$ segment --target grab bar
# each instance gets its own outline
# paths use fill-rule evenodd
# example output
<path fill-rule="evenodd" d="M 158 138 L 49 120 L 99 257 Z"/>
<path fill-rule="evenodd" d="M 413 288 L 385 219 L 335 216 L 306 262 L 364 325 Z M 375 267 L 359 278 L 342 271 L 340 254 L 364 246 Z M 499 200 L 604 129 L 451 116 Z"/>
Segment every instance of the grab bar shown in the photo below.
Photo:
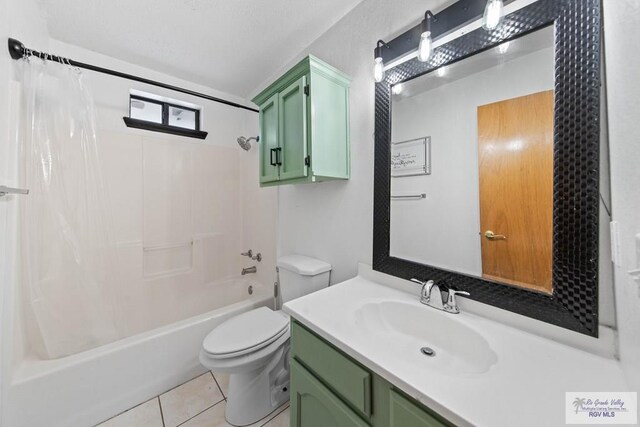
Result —
<path fill-rule="evenodd" d="M 0 185 L 0 197 L 7 196 L 5 195 L 12 194 L 16 194 L 27 195 L 29 194 L 29 190 L 27 189 L 13 188 L 2 185 Z"/>
<path fill-rule="evenodd" d="M 426 199 L 426 193 L 420 193 L 422 194 L 403 195 L 399 195 L 391 196 L 391 199 L 408 200 L 413 200 Z"/>

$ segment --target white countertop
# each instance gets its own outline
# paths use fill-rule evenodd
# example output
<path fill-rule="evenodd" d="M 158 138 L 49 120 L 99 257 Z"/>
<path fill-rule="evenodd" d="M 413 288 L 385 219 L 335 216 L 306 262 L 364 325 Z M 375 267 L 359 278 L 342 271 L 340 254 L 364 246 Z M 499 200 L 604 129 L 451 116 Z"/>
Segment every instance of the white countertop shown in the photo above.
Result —
<path fill-rule="evenodd" d="M 456 424 L 493 427 L 546 426 L 565 426 L 565 391 L 630 391 L 617 361 L 592 354 L 470 313 L 448 314 L 420 304 L 415 295 L 359 277 L 352 279 L 289 302 L 283 307 L 284 311 L 341 350 L 414 398 Z M 368 334 L 357 328 L 354 314 L 364 303 L 390 300 L 416 305 L 425 310 L 433 310 L 443 316 L 454 316 L 454 320 L 482 335 L 499 359 L 486 373 L 455 375 L 433 367 L 428 358 L 417 357 L 409 362 L 400 346 L 395 346 L 386 335 L 384 340 L 377 339 L 374 331 Z"/>

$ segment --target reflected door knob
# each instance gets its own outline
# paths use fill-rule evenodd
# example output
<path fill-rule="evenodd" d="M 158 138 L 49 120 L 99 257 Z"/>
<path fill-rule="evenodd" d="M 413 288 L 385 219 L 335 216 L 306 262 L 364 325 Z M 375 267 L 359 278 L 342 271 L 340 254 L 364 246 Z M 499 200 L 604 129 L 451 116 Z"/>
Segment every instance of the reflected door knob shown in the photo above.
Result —
<path fill-rule="evenodd" d="M 490 230 L 487 230 L 484 234 L 485 237 L 489 240 L 505 240 L 507 239 L 506 236 L 502 235 L 498 235 L 494 234 L 494 232 Z"/>

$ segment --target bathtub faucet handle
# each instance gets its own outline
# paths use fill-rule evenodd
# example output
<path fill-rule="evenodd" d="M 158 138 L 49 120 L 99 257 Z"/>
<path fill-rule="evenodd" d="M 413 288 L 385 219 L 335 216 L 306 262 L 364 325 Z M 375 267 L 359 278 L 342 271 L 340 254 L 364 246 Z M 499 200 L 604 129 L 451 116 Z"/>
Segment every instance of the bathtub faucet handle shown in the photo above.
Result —
<path fill-rule="evenodd" d="M 246 252 L 241 253 L 241 256 L 246 256 L 250 258 L 254 257 L 253 256 L 253 253 L 251 249 L 250 249 Z"/>

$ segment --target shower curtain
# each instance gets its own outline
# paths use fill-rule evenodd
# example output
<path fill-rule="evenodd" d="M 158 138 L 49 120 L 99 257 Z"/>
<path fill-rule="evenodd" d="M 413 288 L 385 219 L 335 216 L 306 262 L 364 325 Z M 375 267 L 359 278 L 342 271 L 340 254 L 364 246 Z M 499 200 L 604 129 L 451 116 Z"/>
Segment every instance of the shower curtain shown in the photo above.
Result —
<path fill-rule="evenodd" d="M 46 61 L 33 57 L 22 61 L 24 98 L 24 122 L 22 142 L 23 179 L 30 191 L 21 204 L 23 266 L 22 289 L 27 329 L 36 350 L 43 359 L 58 358 L 107 343 L 119 338 L 117 303 L 113 289 L 117 272 L 113 270 L 110 217 L 100 167 L 92 99 L 83 83 L 81 71 L 59 62 Z"/>

